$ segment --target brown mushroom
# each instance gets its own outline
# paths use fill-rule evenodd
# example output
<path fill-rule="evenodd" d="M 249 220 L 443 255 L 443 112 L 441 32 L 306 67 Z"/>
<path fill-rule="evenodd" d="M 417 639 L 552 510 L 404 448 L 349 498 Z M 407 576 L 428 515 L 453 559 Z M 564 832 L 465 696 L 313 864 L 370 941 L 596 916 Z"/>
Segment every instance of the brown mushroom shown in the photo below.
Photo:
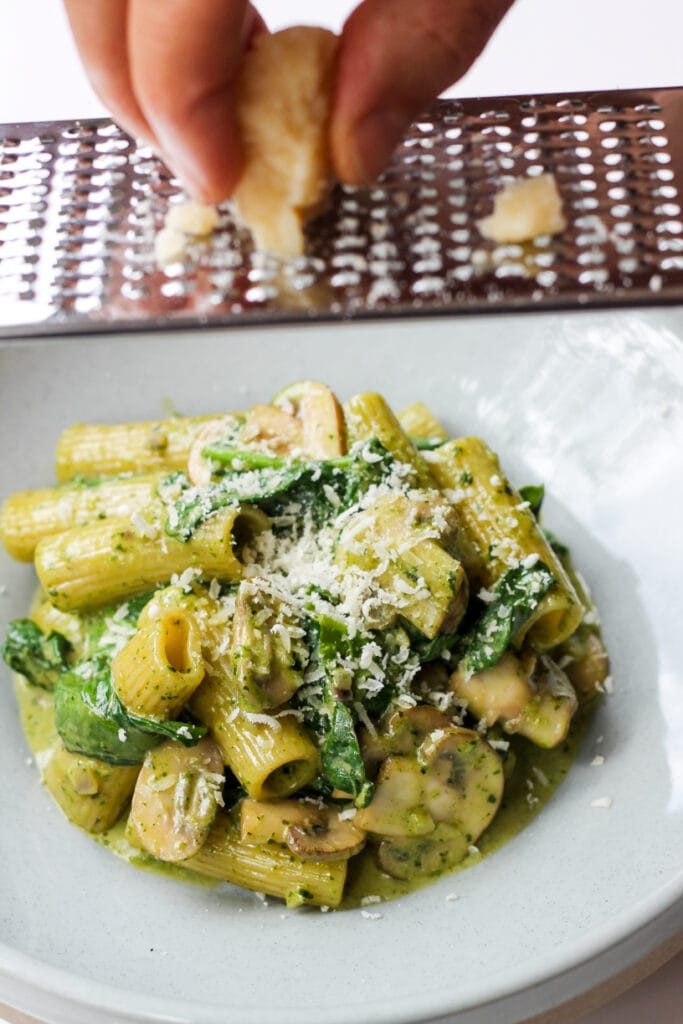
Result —
<path fill-rule="evenodd" d="M 472 730 L 451 726 L 436 729 L 428 735 L 418 749 L 416 758 L 404 755 L 390 756 L 383 762 L 378 775 L 373 798 L 368 806 L 358 812 L 355 823 L 368 831 L 385 836 L 411 836 L 427 834 L 433 830 L 437 821 L 460 827 L 470 843 L 488 826 L 497 810 L 503 791 L 503 773 L 501 759 L 479 734 Z"/>
<path fill-rule="evenodd" d="M 354 820 L 346 820 L 335 807 L 294 800 L 285 800 L 262 802 L 246 798 L 241 804 L 241 841 L 253 844 L 275 842 L 286 846 L 302 860 L 327 861 L 347 859 L 359 852 L 364 846 L 366 837 L 364 831 L 356 826 Z"/>
<path fill-rule="evenodd" d="M 265 445 L 270 452 L 284 456 L 299 454 L 303 449 L 303 432 L 301 422 L 292 414 L 272 405 L 254 405 L 249 409 L 241 436 L 241 441 L 249 445 Z"/>
<path fill-rule="evenodd" d="M 205 487 L 210 484 L 212 476 L 212 469 L 211 460 L 203 454 L 205 447 L 228 436 L 234 429 L 239 420 L 233 416 L 224 416 L 209 421 L 199 430 L 190 448 L 187 466 L 187 474 L 190 481 L 195 487 Z"/>
<path fill-rule="evenodd" d="M 467 856 L 469 844 L 466 837 L 459 828 L 440 822 L 431 833 L 420 837 L 403 839 L 399 838 L 382 840 L 377 849 L 377 861 L 381 870 L 395 878 L 404 880 L 438 874 L 455 867 Z"/>
<path fill-rule="evenodd" d="M 496 665 L 467 677 L 459 669 L 451 676 L 450 685 L 457 697 L 466 702 L 468 708 L 486 727 L 500 722 L 507 733 L 520 733 L 539 746 L 546 748 L 555 747 L 566 738 L 571 720 L 577 708 L 576 696 L 567 677 L 548 656 L 521 660 L 507 651 Z"/>
<path fill-rule="evenodd" d="M 600 693 L 602 685 L 609 674 L 609 658 L 601 638 L 595 631 L 595 627 L 579 627 L 576 633 L 565 642 L 557 653 L 571 659 L 563 667 L 568 678 L 581 702 L 588 702 Z"/>
<path fill-rule="evenodd" d="M 205 738 L 189 749 L 174 740 L 166 741 L 147 754 L 137 780 L 132 802 L 130 823 L 142 847 L 153 856 L 168 863 L 182 861 L 196 853 L 201 847 L 209 831 L 219 805 L 222 801 L 223 761 L 219 749 L 211 739 Z"/>
<path fill-rule="evenodd" d="M 343 455 L 346 449 L 345 438 L 345 423 L 342 409 L 335 395 L 326 385 L 312 381 L 301 381 L 289 386 L 275 396 L 273 403 L 277 408 L 290 412 L 299 418 L 302 426 L 302 445 L 304 453 L 313 459 L 330 459 Z"/>
<path fill-rule="evenodd" d="M 414 754 L 429 733 L 436 729 L 443 728 L 449 724 L 449 718 L 430 705 L 420 705 L 409 709 L 398 709 L 392 712 L 383 723 L 379 731 L 373 737 L 367 729 L 363 729 L 360 735 L 361 750 L 368 774 L 374 775 L 380 762 L 391 754 Z"/>

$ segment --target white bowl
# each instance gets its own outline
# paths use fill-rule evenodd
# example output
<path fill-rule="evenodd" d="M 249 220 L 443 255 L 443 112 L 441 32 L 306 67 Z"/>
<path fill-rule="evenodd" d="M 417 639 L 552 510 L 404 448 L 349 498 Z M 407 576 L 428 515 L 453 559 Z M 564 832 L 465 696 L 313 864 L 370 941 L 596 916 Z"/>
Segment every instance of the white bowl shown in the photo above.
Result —
<path fill-rule="evenodd" d="M 379 389 L 396 405 L 423 398 L 454 432 L 482 433 L 499 452 L 513 480 L 547 483 L 546 523 L 570 544 L 600 607 L 612 658 L 615 693 L 601 705 L 567 781 L 530 827 L 478 865 L 381 908 L 381 920 L 364 919 L 359 912 L 292 912 L 230 887 L 203 888 L 134 870 L 68 824 L 41 788 L 21 734 L 8 672 L 0 669 L 0 1000 L 51 1022 L 171 1021 L 198 1024 L 395 1024 L 446 1018 L 459 1024 L 512 1023 L 566 1001 L 641 958 L 683 926 L 683 618 L 681 524 L 683 501 L 683 316 L 680 310 L 401 321 L 0 343 L 0 494 L 50 481 L 58 431 L 76 420 L 120 420 L 160 415 L 166 397 L 184 412 L 227 409 L 266 399 L 284 384 L 302 377 L 322 377 L 344 396 L 363 388 Z M 0 555 L 0 625 L 26 610 L 34 583 L 31 570 Z M 608 810 L 590 806 L 603 795 L 614 801 Z M 607 759 L 602 768 L 589 765 L 598 749 Z"/>

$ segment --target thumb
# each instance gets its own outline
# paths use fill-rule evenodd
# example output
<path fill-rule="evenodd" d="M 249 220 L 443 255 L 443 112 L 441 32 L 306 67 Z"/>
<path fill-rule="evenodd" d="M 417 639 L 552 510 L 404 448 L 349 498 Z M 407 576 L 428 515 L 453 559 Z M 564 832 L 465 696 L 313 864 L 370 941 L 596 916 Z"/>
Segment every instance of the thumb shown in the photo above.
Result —
<path fill-rule="evenodd" d="M 380 173 L 410 122 L 445 88 L 463 75 L 481 52 L 513 0 L 364 0 L 348 19 L 342 33 L 331 127 L 331 147 L 336 170 L 341 179 L 351 184 L 367 184 Z"/>

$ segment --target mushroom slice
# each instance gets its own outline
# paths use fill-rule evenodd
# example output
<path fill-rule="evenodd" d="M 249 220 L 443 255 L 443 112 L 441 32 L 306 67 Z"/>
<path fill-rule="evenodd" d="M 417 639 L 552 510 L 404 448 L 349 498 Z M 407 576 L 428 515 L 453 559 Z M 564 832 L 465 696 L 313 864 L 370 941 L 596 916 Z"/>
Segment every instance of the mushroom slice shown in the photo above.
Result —
<path fill-rule="evenodd" d="M 303 681 L 302 673 L 296 667 L 289 629 L 296 623 L 287 607 L 258 586 L 258 577 L 241 582 L 238 590 L 232 627 L 232 655 L 234 676 L 239 690 L 240 702 L 246 710 L 258 712 L 278 707 L 291 698 Z"/>
<path fill-rule="evenodd" d="M 363 730 L 360 737 L 361 752 L 367 769 L 373 774 L 379 763 L 390 754 L 415 754 L 418 748 L 427 736 L 435 730 L 448 726 L 449 718 L 430 705 L 421 705 L 413 708 L 396 710 L 389 715 L 380 732 L 373 736 L 367 730 Z"/>
<path fill-rule="evenodd" d="M 458 827 L 439 822 L 432 833 L 415 838 L 407 838 L 385 839 L 379 844 L 376 855 L 380 869 L 395 878 L 405 880 L 439 874 L 456 866 L 467 856 L 469 843 L 466 837 Z"/>
<path fill-rule="evenodd" d="M 274 842 L 287 846 L 299 859 L 319 862 L 347 859 L 359 852 L 363 848 L 366 838 L 364 831 L 356 826 L 354 822 L 342 819 L 336 809 L 293 800 L 262 802 L 245 798 L 241 807 L 241 840 L 251 844 Z"/>
<path fill-rule="evenodd" d="M 300 453 L 303 447 L 303 435 L 302 424 L 295 416 L 272 405 L 254 405 L 249 410 L 241 436 L 242 441 L 249 444 L 264 445 L 271 453 L 286 456 Z"/>
<path fill-rule="evenodd" d="M 506 731 L 520 733 L 542 748 L 550 749 L 556 747 L 566 739 L 572 719 L 578 707 L 577 696 L 567 676 L 549 656 L 543 655 L 539 660 L 539 667 L 534 677 L 536 688 L 535 694 L 525 706 L 518 720 L 512 720 L 505 725 Z"/>
<path fill-rule="evenodd" d="M 190 448 L 187 467 L 187 474 L 190 481 L 195 487 L 205 487 L 211 482 L 212 474 L 211 460 L 203 455 L 204 449 L 213 442 L 225 439 L 239 425 L 239 420 L 233 416 L 225 416 L 211 420 L 203 426 L 196 436 Z"/>
<path fill-rule="evenodd" d="M 458 669 L 450 678 L 450 687 L 458 698 L 467 702 L 468 708 L 487 728 L 500 721 L 504 724 L 519 717 L 525 706 L 534 694 L 534 690 L 530 682 L 530 673 L 518 658 L 507 651 L 494 666 L 468 677 Z"/>
<path fill-rule="evenodd" d="M 594 627 L 582 627 L 565 642 L 557 653 L 561 653 L 571 659 L 564 667 L 567 677 L 574 688 L 580 701 L 588 702 L 601 692 L 601 687 L 609 673 L 609 659 L 604 645 L 599 635 L 595 632 Z"/>
<path fill-rule="evenodd" d="M 476 731 L 455 727 L 437 730 L 428 736 L 418 751 L 417 758 L 424 770 L 425 806 L 435 822 L 442 822 L 456 826 L 462 831 L 469 843 L 474 843 L 496 814 L 503 794 L 504 776 L 501 759 L 491 747 Z"/>
<path fill-rule="evenodd" d="M 205 738 L 193 747 L 187 748 L 175 741 L 169 740 L 147 753 L 133 793 L 130 822 L 142 847 L 153 856 L 163 861 L 174 862 L 182 861 L 196 853 L 201 847 L 209 831 L 218 807 L 222 803 L 223 761 L 219 749 L 211 739 Z"/>
<path fill-rule="evenodd" d="M 272 403 L 278 408 L 298 416 L 302 424 L 303 442 L 303 450 L 311 459 L 330 459 L 343 455 L 346 449 L 345 436 L 345 422 L 342 408 L 335 395 L 326 385 L 312 381 L 301 381 L 286 388 L 275 396 Z"/>
<path fill-rule="evenodd" d="M 360 852 L 365 844 L 366 834 L 351 821 L 341 820 L 338 813 L 330 809 L 324 824 L 307 827 L 300 825 L 290 825 L 287 832 L 287 847 L 302 860 L 329 861 L 347 859 Z"/>
<path fill-rule="evenodd" d="M 468 678 L 458 669 L 451 677 L 450 685 L 456 696 L 465 701 L 469 709 L 487 728 L 499 721 L 507 733 L 520 733 L 539 746 L 546 748 L 557 746 L 566 737 L 571 720 L 577 708 L 576 696 L 566 675 L 546 656 L 525 663 L 507 651 L 496 665 Z"/>
<path fill-rule="evenodd" d="M 414 758 L 400 755 L 389 757 L 382 763 L 371 802 L 366 808 L 359 810 L 353 822 L 362 829 L 379 835 L 401 837 L 423 835 L 434 830 L 434 822 L 425 804 L 424 773 Z"/>

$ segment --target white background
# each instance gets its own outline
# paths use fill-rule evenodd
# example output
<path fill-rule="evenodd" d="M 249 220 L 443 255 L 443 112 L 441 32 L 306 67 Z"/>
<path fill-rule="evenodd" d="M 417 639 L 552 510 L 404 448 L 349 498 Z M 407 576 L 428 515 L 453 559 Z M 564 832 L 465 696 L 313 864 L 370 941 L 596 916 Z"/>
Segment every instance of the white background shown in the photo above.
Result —
<path fill-rule="evenodd" d="M 518 0 L 488 48 L 468 75 L 448 92 L 452 95 L 494 95 L 542 91 L 680 85 L 683 81 L 683 8 L 680 0 Z M 71 42 L 59 0 L 0 0 L 0 122 L 100 116 L 106 113 L 88 85 Z M 582 1024 L 674 1024 L 683 1021 L 683 954 L 651 978 L 605 1008 L 581 1019 Z M 354 4 L 340 0 L 257 0 L 257 5 L 272 29 L 299 22 L 318 23 L 338 30 Z"/>

